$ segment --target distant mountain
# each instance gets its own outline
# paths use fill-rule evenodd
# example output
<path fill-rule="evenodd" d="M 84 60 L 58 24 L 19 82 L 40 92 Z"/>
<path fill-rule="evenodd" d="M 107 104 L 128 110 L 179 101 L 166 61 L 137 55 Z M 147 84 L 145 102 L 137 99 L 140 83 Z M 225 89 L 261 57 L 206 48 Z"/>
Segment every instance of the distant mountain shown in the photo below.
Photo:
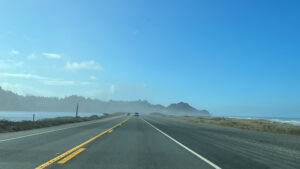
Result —
<path fill-rule="evenodd" d="M 198 110 L 188 104 L 188 103 L 180 102 L 176 104 L 171 104 L 166 108 L 165 112 L 169 114 L 183 114 L 194 115 L 198 115 L 209 116 L 209 112 L 206 110 Z"/>
<path fill-rule="evenodd" d="M 198 110 L 190 106 L 189 104 L 181 102 L 176 104 L 172 104 L 167 107 L 160 105 L 154 105 L 146 101 L 139 100 L 137 101 L 103 101 L 96 99 L 87 98 L 80 96 L 73 95 L 63 98 L 51 97 L 29 96 L 22 96 L 14 93 L 10 91 L 5 91 L 0 86 L 0 111 L 16 111 L 51 112 L 75 112 L 76 104 L 79 103 L 79 111 L 82 112 L 105 113 L 124 112 L 131 112 L 150 113 L 155 112 L 173 114 L 188 114 L 201 115 L 205 116 L 209 115 L 208 111 L 204 110 Z"/>

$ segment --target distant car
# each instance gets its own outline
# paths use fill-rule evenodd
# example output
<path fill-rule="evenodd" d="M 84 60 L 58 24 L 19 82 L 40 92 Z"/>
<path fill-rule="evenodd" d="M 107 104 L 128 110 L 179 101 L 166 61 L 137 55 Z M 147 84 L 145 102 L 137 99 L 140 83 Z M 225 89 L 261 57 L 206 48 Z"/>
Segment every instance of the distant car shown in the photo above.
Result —
<path fill-rule="evenodd" d="M 130 116 L 130 113 L 128 113 L 127 116 Z"/>
<path fill-rule="evenodd" d="M 137 112 L 133 115 L 135 116 L 139 116 L 139 113 Z"/>

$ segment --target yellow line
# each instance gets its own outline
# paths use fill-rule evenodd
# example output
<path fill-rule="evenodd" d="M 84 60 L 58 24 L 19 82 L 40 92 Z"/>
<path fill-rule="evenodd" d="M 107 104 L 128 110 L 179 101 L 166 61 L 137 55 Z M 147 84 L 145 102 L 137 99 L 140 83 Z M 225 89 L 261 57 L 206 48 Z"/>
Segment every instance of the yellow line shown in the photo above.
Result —
<path fill-rule="evenodd" d="M 64 164 L 65 163 L 80 153 L 85 150 L 85 148 L 81 148 L 77 150 L 68 156 L 59 161 L 58 164 Z"/>
<path fill-rule="evenodd" d="M 113 132 L 113 129 L 112 129 L 107 132 L 109 133 Z"/>
<path fill-rule="evenodd" d="M 42 169 L 48 166 L 64 157 L 71 153 L 87 144 L 96 139 L 100 137 L 106 133 L 110 130 L 111 130 L 117 127 L 122 123 L 123 123 L 130 119 L 128 118 L 122 121 L 122 122 L 117 124 L 111 128 L 106 130 L 99 134 L 93 137 L 77 146 L 56 157 L 35 168 L 36 169 Z"/>

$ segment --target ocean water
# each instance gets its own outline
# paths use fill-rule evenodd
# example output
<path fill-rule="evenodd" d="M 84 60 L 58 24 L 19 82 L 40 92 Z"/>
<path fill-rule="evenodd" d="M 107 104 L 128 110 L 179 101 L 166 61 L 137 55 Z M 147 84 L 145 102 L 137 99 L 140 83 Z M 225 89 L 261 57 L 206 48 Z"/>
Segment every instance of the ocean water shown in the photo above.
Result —
<path fill-rule="evenodd" d="M 278 118 L 274 117 L 276 118 L 265 118 L 268 120 L 279 122 L 292 124 L 297 125 L 299 125 L 300 127 L 300 118 Z"/>
<path fill-rule="evenodd" d="M 18 121 L 29 120 L 33 120 L 33 114 L 35 114 L 35 120 L 39 120 L 47 118 L 51 118 L 69 116 L 75 116 L 75 111 L 74 113 L 70 112 L 1 112 L 0 110 L 0 120 Z M 84 117 L 93 116 L 91 115 L 96 115 L 100 116 L 104 114 L 100 113 L 80 113 L 79 111 L 79 116 Z"/>
<path fill-rule="evenodd" d="M 291 124 L 295 125 L 299 125 L 300 127 L 300 118 L 296 118 L 284 117 L 252 117 L 248 116 L 250 117 L 240 116 L 230 116 L 230 118 L 234 118 L 249 119 L 262 119 L 278 122 Z"/>

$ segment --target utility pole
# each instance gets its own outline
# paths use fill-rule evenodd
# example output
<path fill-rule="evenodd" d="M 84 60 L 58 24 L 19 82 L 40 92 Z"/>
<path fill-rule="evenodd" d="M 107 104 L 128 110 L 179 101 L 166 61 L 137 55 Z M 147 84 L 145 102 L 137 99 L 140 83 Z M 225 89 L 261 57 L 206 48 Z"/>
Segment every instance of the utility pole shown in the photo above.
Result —
<path fill-rule="evenodd" d="M 33 114 L 33 123 L 35 120 L 35 114 Z"/>
<path fill-rule="evenodd" d="M 76 118 L 78 118 L 78 106 L 79 104 L 77 102 L 76 111 Z"/>

